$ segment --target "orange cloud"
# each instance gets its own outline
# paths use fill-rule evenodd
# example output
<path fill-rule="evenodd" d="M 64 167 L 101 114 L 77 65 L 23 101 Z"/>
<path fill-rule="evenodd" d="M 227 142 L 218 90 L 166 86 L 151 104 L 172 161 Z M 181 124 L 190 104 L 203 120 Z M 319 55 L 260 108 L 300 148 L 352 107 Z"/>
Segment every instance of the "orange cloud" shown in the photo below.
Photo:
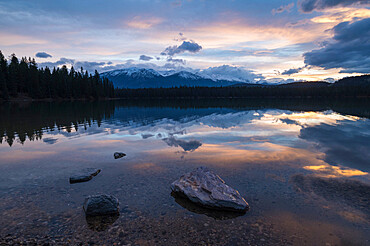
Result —
<path fill-rule="evenodd" d="M 334 23 L 334 24 L 347 21 L 352 21 L 355 19 L 360 19 L 369 18 L 370 16 L 370 9 L 366 9 L 362 8 L 358 9 L 354 8 L 337 8 L 333 9 L 329 9 L 325 11 L 323 15 L 312 18 L 311 21 L 317 23 Z"/>
<path fill-rule="evenodd" d="M 154 26 L 159 24 L 163 21 L 162 19 L 157 17 L 145 18 L 139 16 L 135 16 L 135 17 L 126 23 L 126 25 L 132 28 L 141 29 L 148 29 Z"/>

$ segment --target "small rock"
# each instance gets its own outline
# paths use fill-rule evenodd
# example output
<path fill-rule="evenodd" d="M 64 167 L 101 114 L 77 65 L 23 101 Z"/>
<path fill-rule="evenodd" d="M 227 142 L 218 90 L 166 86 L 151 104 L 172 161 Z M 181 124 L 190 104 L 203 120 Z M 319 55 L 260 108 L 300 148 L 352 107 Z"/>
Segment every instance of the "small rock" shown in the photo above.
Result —
<path fill-rule="evenodd" d="M 113 196 L 109 195 L 93 195 L 95 196 L 90 196 L 85 199 L 85 202 L 83 206 L 86 216 L 110 215 L 119 214 L 119 202 L 117 198 Z"/>
<path fill-rule="evenodd" d="M 83 170 L 81 174 L 76 174 L 78 175 L 71 176 L 69 180 L 71 184 L 75 183 L 86 182 L 90 180 L 95 176 L 101 172 L 101 169 L 89 168 L 84 170 Z"/>
<path fill-rule="evenodd" d="M 121 152 L 115 152 L 114 154 L 114 158 L 117 159 L 121 158 L 125 156 L 126 156 L 126 154 Z"/>
<path fill-rule="evenodd" d="M 86 182 L 92 179 L 92 176 L 90 175 L 74 175 L 76 176 L 71 176 L 69 180 L 71 184 L 75 183 Z"/>
<path fill-rule="evenodd" d="M 171 188 L 174 193 L 177 193 L 185 196 L 193 202 L 206 207 L 215 209 L 236 211 L 243 212 L 247 211 L 249 209 L 249 205 L 239 193 L 238 191 L 230 187 L 217 175 L 205 167 L 200 167 L 184 175 L 171 184 Z"/>

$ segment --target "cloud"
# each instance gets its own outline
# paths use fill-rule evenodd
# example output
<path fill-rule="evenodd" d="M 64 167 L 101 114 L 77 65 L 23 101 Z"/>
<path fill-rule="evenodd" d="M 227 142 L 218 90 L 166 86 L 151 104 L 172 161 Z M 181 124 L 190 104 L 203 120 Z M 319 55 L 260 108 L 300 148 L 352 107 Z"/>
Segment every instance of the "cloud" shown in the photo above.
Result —
<path fill-rule="evenodd" d="M 72 64 L 76 69 L 83 68 L 91 73 L 95 71 L 95 70 L 99 70 L 99 68 L 107 64 L 104 62 L 93 62 L 83 61 L 79 61 Z"/>
<path fill-rule="evenodd" d="M 286 70 L 281 73 L 283 75 L 290 75 L 298 73 L 302 71 L 305 67 L 301 67 L 299 68 L 294 68 Z"/>
<path fill-rule="evenodd" d="M 176 45 L 167 47 L 161 54 L 162 55 L 175 56 L 173 55 L 180 54 L 186 52 L 195 53 L 199 52 L 202 48 L 203 47 L 193 41 L 183 41 L 183 43 L 179 46 Z"/>
<path fill-rule="evenodd" d="M 184 36 L 184 34 L 180 32 L 179 34 L 178 32 L 178 37 L 174 38 L 174 41 L 184 41 L 188 39 Z"/>
<path fill-rule="evenodd" d="M 96 70 L 99 70 L 105 66 L 106 66 L 112 63 L 108 62 L 97 62 L 81 61 L 77 61 L 73 59 L 65 58 L 60 58 L 58 61 L 54 62 L 47 62 L 39 63 L 39 66 L 42 67 L 48 67 L 50 68 L 64 66 L 62 65 L 70 66 L 74 66 L 75 69 L 78 69 L 82 67 L 83 69 L 88 71 L 92 73 L 93 72 Z"/>
<path fill-rule="evenodd" d="M 191 151 L 191 152 L 199 148 L 202 144 L 200 141 L 194 140 L 187 141 L 179 139 L 175 139 L 177 138 L 171 136 L 171 137 L 163 139 L 163 141 L 167 143 L 167 145 L 177 147 L 181 146 L 180 147 L 185 151 Z"/>
<path fill-rule="evenodd" d="M 163 20 L 159 18 L 155 17 L 150 18 L 146 18 L 139 16 L 135 16 L 134 18 L 127 22 L 127 26 L 137 29 L 148 29 L 156 25 L 160 24 Z"/>
<path fill-rule="evenodd" d="M 264 78 L 262 75 L 254 73 L 252 70 L 249 70 L 242 67 L 239 67 L 227 65 L 221 65 L 223 66 L 211 67 L 200 71 L 196 74 L 215 80 L 224 80 L 246 82 L 254 82 L 260 80 Z"/>
<path fill-rule="evenodd" d="M 300 0 L 299 3 L 300 10 L 305 13 L 309 13 L 313 11 L 318 11 L 329 8 L 336 7 L 341 7 L 348 6 L 356 4 L 370 4 L 370 0 Z"/>
<path fill-rule="evenodd" d="M 53 56 L 45 52 L 39 52 L 34 55 L 38 58 L 50 58 Z"/>
<path fill-rule="evenodd" d="M 153 59 L 153 57 L 147 56 L 145 55 L 141 55 L 139 59 L 140 60 L 145 61 L 149 61 Z"/>
<path fill-rule="evenodd" d="M 311 65 L 321 67 L 326 69 L 337 68 L 342 68 L 341 72 L 344 73 L 366 73 L 370 72 L 370 17 L 353 23 L 347 22 L 343 22 L 337 25 L 333 29 L 334 35 L 332 39 L 327 42 L 321 49 L 313 50 L 304 54 L 304 61 L 306 65 Z"/>
<path fill-rule="evenodd" d="M 287 5 L 283 5 L 278 8 L 272 10 L 271 12 L 273 15 L 284 12 L 285 11 L 290 12 L 293 7 L 294 7 L 294 3 L 291 3 Z"/>
<path fill-rule="evenodd" d="M 177 63 L 184 65 L 186 64 L 186 60 L 182 59 L 175 59 L 171 57 L 168 57 L 167 60 L 168 62 Z"/>
<path fill-rule="evenodd" d="M 54 62 L 47 62 L 39 63 L 39 66 L 42 67 L 50 67 L 48 68 L 56 67 L 64 65 L 69 65 L 74 64 L 75 60 L 73 59 L 64 58 L 60 58 L 58 61 Z"/>

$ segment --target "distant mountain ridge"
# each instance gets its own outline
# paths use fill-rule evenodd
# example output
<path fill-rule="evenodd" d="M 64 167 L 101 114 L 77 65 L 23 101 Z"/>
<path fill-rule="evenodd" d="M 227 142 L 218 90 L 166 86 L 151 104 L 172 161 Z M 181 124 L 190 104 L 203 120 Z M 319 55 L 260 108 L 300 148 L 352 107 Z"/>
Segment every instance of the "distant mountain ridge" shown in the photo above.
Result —
<path fill-rule="evenodd" d="M 102 73 L 99 75 L 108 79 L 113 82 L 114 86 L 117 88 L 164 88 L 186 86 L 190 87 L 195 86 L 212 87 L 231 86 L 242 83 L 244 83 L 239 80 L 231 80 L 213 79 L 209 77 L 205 76 L 186 71 L 167 71 L 159 72 L 152 69 L 149 69 L 134 67 L 130 68 L 115 70 Z M 247 80 L 245 85 L 248 85 Z"/>

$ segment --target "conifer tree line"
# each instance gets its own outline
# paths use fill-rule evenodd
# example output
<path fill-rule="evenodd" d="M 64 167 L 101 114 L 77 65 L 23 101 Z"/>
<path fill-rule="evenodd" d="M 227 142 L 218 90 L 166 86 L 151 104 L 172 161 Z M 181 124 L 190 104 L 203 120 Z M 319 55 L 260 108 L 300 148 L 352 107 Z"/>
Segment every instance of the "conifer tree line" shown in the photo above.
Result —
<path fill-rule="evenodd" d="M 269 85 L 230 86 L 226 87 L 189 87 L 185 86 L 181 87 L 163 88 L 150 88 L 128 89 L 116 89 L 115 93 L 116 97 L 123 98 L 132 99 L 159 98 L 171 99 L 180 98 L 365 98 L 370 99 L 370 75 L 359 76 L 344 78 L 339 80 L 334 83 L 322 82 L 295 82 L 287 84 Z"/>
<path fill-rule="evenodd" d="M 38 68 L 34 59 L 23 57 L 19 60 L 14 53 L 11 55 L 8 62 L 0 50 L 0 98 L 6 100 L 22 96 L 30 97 L 34 99 L 44 99 L 48 98 L 55 99 L 88 99 L 113 98 L 115 92 L 114 87 L 112 82 L 105 78 L 100 78 L 99 73 L 95 70 L 94 76 L 90 74 L 82 68 L 77 72 L 72 66 L 69 71 L 66 66 L 51 69 L 47 67 L 43 68 Z"/>

